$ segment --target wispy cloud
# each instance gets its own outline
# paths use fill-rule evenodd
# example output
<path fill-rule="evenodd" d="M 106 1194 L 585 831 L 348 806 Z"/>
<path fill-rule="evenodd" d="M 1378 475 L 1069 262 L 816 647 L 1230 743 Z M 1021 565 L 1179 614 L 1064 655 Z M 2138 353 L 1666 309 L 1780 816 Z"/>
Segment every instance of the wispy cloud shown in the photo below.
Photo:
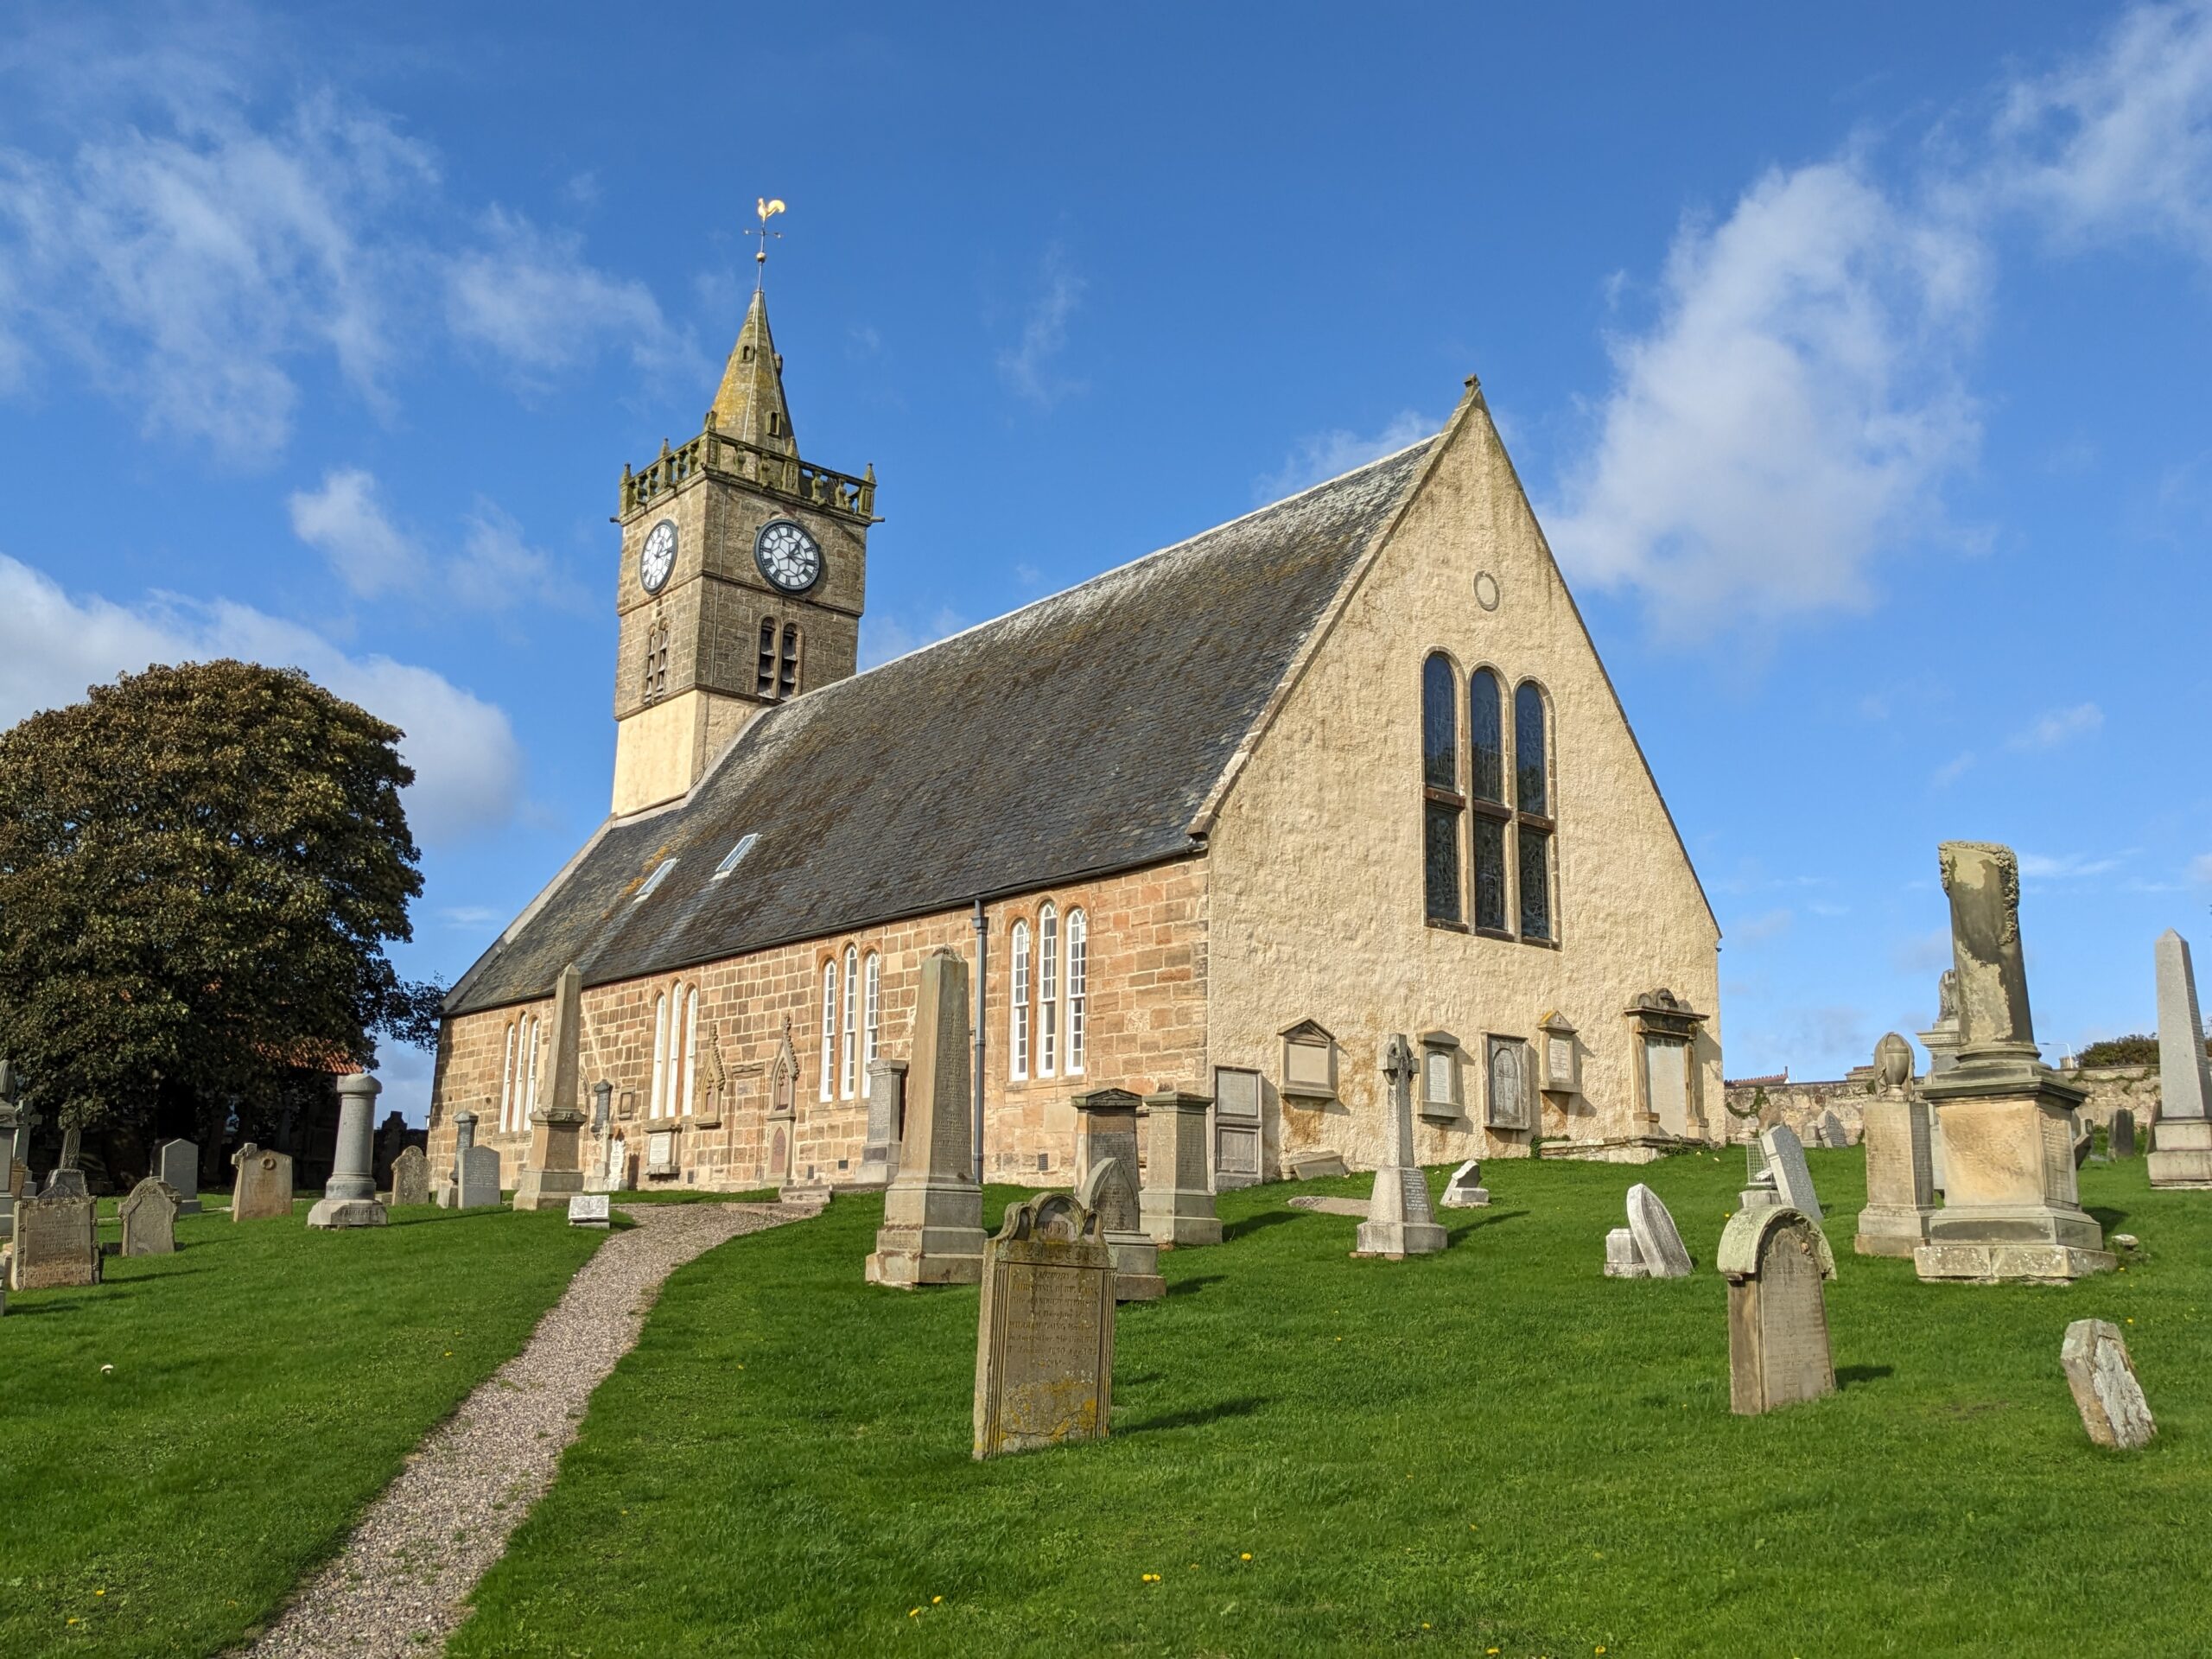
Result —
<path fill-rule="evenodd" d="M 2016 752 L 2032 752 L 2050 749 L 2101 729 L 2104 717 L 2101 708 L 2092 701 L 2047 712 L 2008 740 L 2007 747 Z"/>
<path fill-rule="evenodd" d="M 1345 429 L 1334 429 L 1296 439 L 1281 469 L 1255 480 L 1253 498 L 1258 505 L 1274 501 L 1332 479 L 1403 448 L 1438 431 L 1442 423 L 1408 409 L 1395 415 L 1377 432 L 1365 435 Z"/>
<path fill-rule="evenodd" d="M 538 227 L 521 214 L 494 207 L 483 216 L 479 245 L 459 251 L 447 265 L 444 275 L 446 321 L 458 340 L 489 353 L 527 385 L 537 385 L 550 375 L 588 360 L 610 345 L 626 353 L 638 368 L 652 372 L 681 361 L 689 351 L 644 283 L 611 276 L 584 259 L 579 236 Z"/>
<path fill-rule="evenodd" d="M 518 521 L 495 503 L 480 496 L 462 521 L 458 548 L 434 559 L 420 537 L 398 526 L 386 510 L 377 479 L 364 468 L 334 468 L 315 490 L 294 492 L 288 499 L 294 533 L 321 552 L 350 592 L 364 599 L 400 594 L 429 603 L 450 603 L 473 611 L 505 612 L 538 603 L 575 611 L 587 602 L 578 586 L 527 539 Z"/>
<path fill-rule="evenodd" d="M 861 629 L 860 666 L 863 669 L 879 666 L 962 631 L 969 624 L 950 607 L 940 606 L 926 615 L 917 616 L 872 612 L 863 618 Z"/>
<path fill-rule="evenodd" d="M 1973 752 L 1967 751 L 1960 753 L 1937 769 L 1931 780 L 1933 786 L 1939 789 L 1948 788 L 1976 765 L 1976 757 Z"/>
<path fill-rule="evenodd" d="M 2190 861 L 2187 873 L 2190 882 L 2200 885 L 2212 885 L 2212 852 L 2197 855 Z"/>
<path fill-rule="evenodd" d="M 474 930 L 486 927 L 502 920 L 505 913 L 487 906 L 472 906 L 442 907 L 438 912 L 441 920 L 449 926 Z"/>
<path fill-rule="evenodd" d="M 419 547 L 393 524 L 381 503 L 373 475 L 359 468 L 340 468 L 327 474 L 319 489 L 292 493 L 288 502 L 291 525 L 300 539 L 319 550 L 348 590 L 363 598 L 417 587 L 424 576 L 424 564 Z"/>
<path fill-rule="evenodd" d="M 2124 856 L 2094 856 L 2079 854 L 2047 855 L 2023 850 L 2018 855 L 2018 869 L 2024 878 L 2050 880 L 2086 878 L 2106 874 L 2120 868 L 2124 861 Z"/>
<path fill-rule="evenodd" d="M 1016 395 L 1047 410 L 1065 397 L 1086 389 L 1084 381 L 1062 373 L 1058 365 L 1066 346 L 1069 321 L 1079 308 L 1087 283 L 1071 267 L 1064 249 L 1055 244 L 1047 249 L 1041 264 L 1042 289 L 1027 310 L 1018 345 L 998 353 L 997 365 L 1002 381 Z"/>
<path fill-rule="evenodd" d="M 1789 931 L 1794 920 L 1793 912 L 1787 908 L 1777 908 L 1738 923 L 1729 930 L 1730 936 L 1738 943 L 1758 944 L 1779 938 Z"/>

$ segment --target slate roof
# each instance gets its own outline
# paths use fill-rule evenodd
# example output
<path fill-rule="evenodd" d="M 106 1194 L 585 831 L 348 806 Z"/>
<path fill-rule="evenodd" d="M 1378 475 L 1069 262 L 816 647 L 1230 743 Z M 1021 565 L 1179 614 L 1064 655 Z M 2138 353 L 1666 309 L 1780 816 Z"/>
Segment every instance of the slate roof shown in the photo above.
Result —
<path fill-rule="evenodd" d="M 763 712 L 678 805 L 608 823 L 540 899 L 456 984 L 446 1002 L 454 1015 L 549 995 L 564 964 L 576 961 L 587 985 L 611 982 L 1159 861 L 1199 849 L 1187 830 L 1355 563 L 1405 499 L 1434 438 L 969 631 Z M 760 839 L 728 877 L 712 879 L 717 862 L 747 832 Z M 636 898 L 647 874 L 669 856 L 678 861 L 651 894 Z"/>

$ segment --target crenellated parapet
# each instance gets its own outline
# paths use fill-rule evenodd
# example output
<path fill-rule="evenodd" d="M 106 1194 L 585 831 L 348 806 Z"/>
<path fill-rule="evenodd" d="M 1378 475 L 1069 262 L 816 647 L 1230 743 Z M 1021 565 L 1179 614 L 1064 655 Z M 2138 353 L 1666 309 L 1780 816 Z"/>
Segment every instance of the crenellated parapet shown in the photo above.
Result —
<path fill-rule="evenodd" d="M 873 511 L 876 484 L 872 464 L 861 478 L 841 474 L 774 450 L 734 438 L 718 430 L 711 411 L 704 431 L 686 444 L 672 448 L 664 442 L 659 455 L 641 469 L 623 468 L 618 522 L 624 522 L 708 474 L 743 482 L 792 502 L 842 515 L 864 525 L 876 522 Z"/>

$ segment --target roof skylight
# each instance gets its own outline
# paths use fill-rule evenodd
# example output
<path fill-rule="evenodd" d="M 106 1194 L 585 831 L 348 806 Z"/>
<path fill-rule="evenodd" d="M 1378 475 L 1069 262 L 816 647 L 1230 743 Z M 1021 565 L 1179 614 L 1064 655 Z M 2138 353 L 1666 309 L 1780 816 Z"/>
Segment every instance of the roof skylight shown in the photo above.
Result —
<path fill-rule="evenodd" d="M 718 880 L 729 874 L 752 849 L 759 839 L 758 832 L 747 832 L 740 838 L 725 855 L 715 871 L 713 879 Z"/>

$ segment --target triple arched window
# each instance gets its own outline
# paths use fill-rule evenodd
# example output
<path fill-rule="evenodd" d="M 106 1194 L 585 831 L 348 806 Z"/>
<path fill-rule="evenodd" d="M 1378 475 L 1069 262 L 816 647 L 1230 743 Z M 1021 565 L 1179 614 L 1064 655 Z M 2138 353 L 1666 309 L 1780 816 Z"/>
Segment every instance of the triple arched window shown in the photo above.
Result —
<path fill-rule="evenodd" d="M 1018 918 L 1011 924 L 1009 950 L 1009 1075 L 1015 1081 L 1059 1075 L 1078 1076 L 1085 1071 L 1087 1042 L 1088 919 L 1081 908 L 1068 911 L 1064 920 L 1057 906 L 1049 900 L 1039 906 L 1033 930 L 1028 918 Z"/>
<path fill-rule="evenodd" d="M 881 1014 L 881 970 L 880 955 L 872 951 L 863 957 L 855 945 L 847 944 L 841 955 L 824 959 L 822 969 L 823 1015 L 821 1030 L 819 1099 L 868 1097 L 868 1069 L 877 1058 Z"/>
<path fill-rule="evenodd" d="M 540 1020 L 535 1016 L 521 1016 L 507 1026 L 498 1123 L 500 1132 L 516 1132 L 528 1128 L 530 1114 L 537 1105 Z"/>
<path fill-rule="evenodd" d="M 658 994 L 655 1000 L 654 1044 L 647 1107 L 648 1118 L 692 1116 L 696 1109 L 699 1014 L 699 989 L 678 981 L 671 990 Z"/>
<path fill-rule="evenodd" d="M 1554 792 L 1550 714 L 1544 691 L 1534 680 L 1523 680 L 1511 693 L 1510 721 L 1503 683 L 1495 670 L 1480 666 L 1467 676 L 1463 705 L 1459 671 L 1449 656 L 1438 651 L 1425 659 L 1422 672 L 1423 863 L 1426 915 L 1431 922 L 1538 943 L 1555 943 Z M 1465 742 L 1460 736 L 1462 707 L 1465 713 Z"/>

